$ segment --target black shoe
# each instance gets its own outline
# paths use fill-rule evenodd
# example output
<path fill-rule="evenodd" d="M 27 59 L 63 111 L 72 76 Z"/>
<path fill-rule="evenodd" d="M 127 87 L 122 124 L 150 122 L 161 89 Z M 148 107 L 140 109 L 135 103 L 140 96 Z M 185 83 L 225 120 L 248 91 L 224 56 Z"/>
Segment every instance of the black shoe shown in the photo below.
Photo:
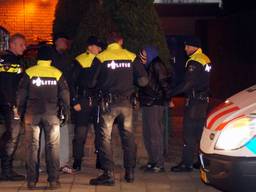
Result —
<path fill-rule="evenodd" d="M 49 185 L 47 189 L 51 190 L 55 190 L 61 188 L 61 185 L 59 181 L 52 181 L 54 182 L 49 182 Z"/>
<path fill-rule="evenodd" d="M 150 169 L 155 166 L 156 166 L 156 163 L 147 163 L 147 164 L 140 167 L 141 170 Z"/>
<path fill-rule="evenodd" d="M 17 173 L 12 170 L 10 171 L 2 171 L 2 173 L 0 177 L 0 180 L 5 181 L 21 181 L 25 180 L 25 176 Z"/>
<path fill-rule="evenodd" d="M 28 182 L 27 184 L 27 188 L 30 190 L 35 190 L 36 188 L 36 182 Z"/>
<path fill-rule="evenodd" d="M 73 169 L 77 171 L 81 171 L 81 163 L 82 163 L 81 159 L 75 159 L 73 165 Z"/>
<path fill-rule="evenodd" d="M 114 179 L 112 175 L 113 175 L 113 173 L 108 171 L 105 171 L 103 174 L 96 178 L 90 180 L 89 184 L 92 185 L 100 185 L 113 186 L 115 183 Z"/>
<path fill-rule="evenodd" d="M 199 168 L 200 170 L 201 164 L 198 160 L 197 163 L 196 161 L 193 165 L 193 168 L 198 170 Z"/>
<path fill-rule="evenodd" d="M 174 172 L 189 172 L 193 171 L 193 167 L 191 166 L 186 166 L 185 164 L 181 163 L 176 166 L 171 167 L 171 171 Z"/>
<path fill-rule="evenodd" d="M 129 168 L 125 169 L 125 175 L 124 179 L 127 181 L 125 182 L 132 183 L 134 182 L 134 168 Z"/>

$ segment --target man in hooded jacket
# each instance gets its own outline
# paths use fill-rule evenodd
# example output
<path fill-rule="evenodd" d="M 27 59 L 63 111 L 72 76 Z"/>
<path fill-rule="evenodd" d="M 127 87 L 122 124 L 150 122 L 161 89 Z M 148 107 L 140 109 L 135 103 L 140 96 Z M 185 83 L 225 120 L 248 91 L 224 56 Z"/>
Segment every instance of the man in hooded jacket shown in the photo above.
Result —
<path fill-rule="evenodd" d="M 165 104 L 169 102 L 171 93 L 170 82 L 171 76 L 163 62 L 159 57 L 157 49 L 151 46 L 144 48 L 140 53 L 140 58 L 148 74 L 149 82 L 147 86 L 139 89 L 139 93 L 140 103 L 142 108 L 143 130 L 144 143 L 146 150 L 148 154 L 148 164 L 142 167 L 145 172 L 164 172 L 164 131 L 163 120 L 164 108 Z"/>

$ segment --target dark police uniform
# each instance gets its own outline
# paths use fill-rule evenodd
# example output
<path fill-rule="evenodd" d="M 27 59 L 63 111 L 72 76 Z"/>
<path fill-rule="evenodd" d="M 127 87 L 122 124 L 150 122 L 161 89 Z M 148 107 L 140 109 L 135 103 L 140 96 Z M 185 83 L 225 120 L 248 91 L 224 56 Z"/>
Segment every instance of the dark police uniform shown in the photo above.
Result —
<path fill-rule="evenodd" d="M 112 172 L 114 168 L 114 164 L 112 155 L 111 138 L 112 128 L 114 123 L 118 123 L 118 126 L 122 142 L 124 153 L 124 166 L 126 170 L 126 174 L 125 178 L 127 182 L 132 182 L 134 179 L 129 177 L 129 170 L 133 170 L 136 164 L 136 147 L 134 137 L 132 122 L 132 107 L 130 103 L 130 97 L 134 90 L 133 84 L 134 82 L 134 76 L 138 78 L 139 85 L 145 86 L 147 82 L 147 75 L 145 69 L 136 58 L 136 55 L 124 49 L 117 43 L 113 43 L 108 45 L 107 49 L 101 53 L 97 55 L 93 62 L 92 71 L 92 76 L 91 80 L 92 86 L 96 86 L 101 92 L 102 97 L 111 107 L 111 109 L 107 109 L 105 113 L 101 111 L 100 125 L 99 130 L 99 159 L 101 167 L 104 171 L 103 175 L 90 181 L 90 184 L 94 185 L 103 184 L 114 184 L 113 177 L 107 172 Z"/>
<path fill-rule="evenodd" d="M 183 131 L 184 143 L 182 161 L 183 165 L 189 170 L 193 169 L 192 168 L 193 162 L 195 149 L 201 137 L 202 132 L 206 118 L 209 99 L 208 97 L 209 91 L 209 80 L 211 68 L 211 61 L 206 55 L 202 53 L 202 49 L 200 47 L 196 52 L 191 55 L 186 64 L 186 70 L 184 82 L 180 85 L 173 91 L 173 96 L 181 93 L 185 93 L 186 99 L 185 111 L 183 123 L 184 124 Z M 173 171 L 180 171 L 174 167 Z"/>
<path fill-rule="evenodd" d="M 14 109 L 16 105 L 16 93 L 17 89 L 24 67 L 21 65 L 20 58 L 14 54 L 10 51 L 6 51 L 1 57 L 0 66 L 0 112 L 2 117 L 3 115 L 6 130 L 2 136 L 0 142 L 0 150 L 1 164 L 2 172 L 1 179 L 8 180 L 17 180 L 24 179 L 26 177 L 15 174 L 12 170 L 12 164 L 13 156 L 16 150 L 18 143 L 19 135 L 21 127 L 19 118 L 15 117 L 14 113 Z"/>
<path fill-rule="evenodd" d="M 72 74 L 71 91 L 72 105 L 81 104 L 81 111 L 75 112 L 75 131 L 73 143 L 73 155 L 75 160 L 73 166 L 74 169 L 81 169 L 81 161 L 84 154 L 84 147 L 89 129 L 93 125 L 95 129 L 97 125 L 96 118 L 96 101 L 97 93 L 94 88 L 89 88 L 88 85 L 90 73 L 90 69 L 93 61 L 96 55 L 86 52 L 81 54 L 75 58 L 75 66 Z"/>
<path fill-rule="evenodd" d="M 28 187 L 33 188 L 38 180 L 39 174 L 39 161 L 38 156 L 40 140 L 40 130 L 43 129 L 45 134 L 46 146 L 46 161 L 48 177 L 48 182 L 54 185 L 59 179 L 59 149 L 60 123 L 57 115 L 61 104 L 64 114 L 68 113 L 70 100 L 68 86 L 61 72 L 51 65 L 50 67 L 51 61 L 43 60 L 39 60 L 36 66 L 34 66 L 26 70 L 25 74 L 21 81 L 18 91 L 18 96 L 17 101 L 19 113 L 25 113 L 25 125 L 26 153 L 26 159 L 27 175 Z"/>

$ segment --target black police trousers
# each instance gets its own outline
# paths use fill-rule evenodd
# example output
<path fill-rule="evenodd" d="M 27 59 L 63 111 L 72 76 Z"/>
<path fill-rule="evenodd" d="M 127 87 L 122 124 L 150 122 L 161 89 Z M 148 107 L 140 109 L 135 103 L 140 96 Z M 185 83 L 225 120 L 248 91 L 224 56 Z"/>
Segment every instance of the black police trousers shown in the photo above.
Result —
<path fill-rule="evenodd" d="M 73 144 L 73 155 L 74 159 L 76 159 L 81 160 L 84 155 L 84 145 L 86 142 L 89 129 L 93 127 L 94 129 L 95 130 L 97 126 L 96 119 L 96 107 L 87 107 L 85 110 L 82 105 L 82 110 L 78 112 L 75 112 L 75 126 Z M 95 147 L 97 151 L 97 147 L 96 138 L 95 140 Z"/>
<path fill-rule="evenodd" d="M 202 100 L 198 99 L 187 99 L 187 103 L 186 103 L 184 116 L 183 123 L 183 138 L 184 140 L 182 162 L 187 166 L 192 166 L 193 164 L 194 159 L 194 155 L 196 152 L 196 148 L 199 144 L 201 137 L 204 125 L 205 125 L 206 118 L 208 105 L 208 100 L 206 99 Z"/>
<path fill-rule="evenodd" d="M 111 143 L 111 136 L 114 123 L 118 125 L 118 127 L 120 136 L 123 150 L 124 158 L 123 160 L 125 168 L 134 168 L 136 165 L 136 147 L 132 122 L 132 116 L 133 110 L 131 105 L 129 101 L 111 105 L 111 111 L 101 115 L 100 122 L 100 126 L 98 130 L 99 132 L 99 150 L 98 155 L 100 163 L 102 169 L 106 171 L 113 171 L 114 167 L 113 155 Z"/>
<path fill-rule="evenodd" d="M 0 142 L 0 156 L 2 160 L 2 168 L 3 172 L 6 169 L 10 169 L 12 159 L 15 152 L 16 151 L 19 139 L 21 128 L 20 120 L 18 120 L 14 119 L 14 114 L 11 106 L 7 105 L 0 105 L 0 113 L 3 118 L 5 127 L 5 131 L 1 137 Z"/>
<path fill-rule="evenodd" d="M 25 115 L 25 129 L 26 151 L 26 160 L 27 182 L 37 182 L 39 177 L 39 164 L 40 158 L 39 160 L 40 154 L 39 156 L 40 148 L 40 137 L 41 131 L 44 131 L 45 137 L 45 146 L 46 162 L 48 177 L 48 182 L 54 182 L 59 180 L 59 153 L 60 131 L 60 123 L 58 117 L 55 115 L 49 115 L 43 114 L 45 115 Z"/>

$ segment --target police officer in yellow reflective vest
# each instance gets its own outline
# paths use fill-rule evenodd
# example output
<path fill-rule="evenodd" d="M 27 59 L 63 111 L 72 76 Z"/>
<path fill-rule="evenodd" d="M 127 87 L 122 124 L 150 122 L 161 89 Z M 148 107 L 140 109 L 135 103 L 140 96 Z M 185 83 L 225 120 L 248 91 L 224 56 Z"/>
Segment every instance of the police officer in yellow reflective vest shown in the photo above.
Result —
<path fill-rule="evenodd" d="M 97 125 L 96 103 L 97 95 L 97 91 L 93 88 L 89 88 L 88 85 L 90 70 L 92 62 L 95 57 L 102 49 L 103 43 L 98 40 L 98 38 L 92 36 L 87 39 L 87 51 L 79 55 L 75 58 L 75 62 L 74 67 L 72 74 L 72 78 L 70 90 L 71 94 L 72 105 L 75 112 L 74 117 L 75 121 L 75 125 L 73 145 L 73 153 L 74 159 L 73 168 L 78 171 L 81 170 L 81 165 L 84 154 L 84 144 L 85 144 L 89 128 L 93 125 L 95 129 Z M 95 146 L 97 149 L 97 145 L 95 142 Z M 98 164 L 95 165 L 98 166 Z"/>
<path fill-rule="evenodd" d="M 117 33 L 111 33 L 107 39 L 108 43 L 108 46 L 106 50 L 97 55 L 93 62 L 92 71 L 91 86 L 96 86 L 100 91 L 99 98 L 102 104 L 101 107 L 101 114 L 99 132 L 99 148 L 98 152 L 101 169 L 105 172 L 97 178 L 89 180 L 91 185 L 114 185 L 114 179 L 113 175 L 114 163 L 112 155 L 111 138 L 112 128 L 114 123 L 117 123 L 121 137 L 124 155 L 125 179 L 128 182 L 134 182 L 134 170 L 136 163 L 136 147 L 134 139 L 134 129 L 132 123 L 132 106 L 130 102 L 130 98 L 134 90 L 134 82 L 144 87 L 148 82 L 147 74 L 141 63 L 136 59 L 136 55 L 127 50 L 122 48 L 123 38 Z"/>
<path fill-rule="evenodd" d="M 46 45 L 39 48 L 37 65 L 26 70 L 25 74 L 20 83 L 17 98 L 17 103 L 19 114 L 25 114 L 24 120 L 25 122 L 26 156 L 27 180 L 27 185 L 29 189 L 35 189 L 38 181 L 39 173 L 39 155 L 40 131 L 43 130 L 45 135 L 46 159 L 47 171 L 48 175 L 49 189 L 55 189 L 60 187 L 59 178 L 59 149 L 60 127 L 60 120 L 58 117 L 58 112 L 61 111 L 66 121 L 69 110 L 69 104 L 70 100 L 68 86 L 63 76 L 61 71 L 51 65 L 52 49 Z"/>
<path fill-rule="evenodd" d="M 195 37 L 191 37 L 186 40 L 185 45 L 185 50 L 189 58 L 187 62 L 185 67 L 186 69 L 184 81 L 174 89 L 172 95 L 177 95 L 181 93 L 185 93 L 186 101 L 185 110 L 183 124 L 183 134 L 184 142 L 182 160 L 178 165 L 171 168 L 171 171 L 176 172 L 189 172 L 193 170 L 193 167 L 198 168 L 201 164 L 198 162 L 193 164 L 195 149 L 200 140 L 202 132 L 206 118 L 209 99 L 209 86 L 211 66 L 211 62 L 209 58 L 203 53 L 201 47 L 201 43 L 199 39 Z"/>
<path fill-rule="evenodd" d="M 5 52 L 0 58 L 0 113 L 4 120 L 5 126 L 5 131 L 0 140 L 0 149 L 1 167 L 2 171 L 1 173 L 0 180 L 10 180 L 15 181 L 19 180 L 23 180 L 26 178 L 24 176 L 16 173 L 12 170 L 12 163 L 14 154 L 17 148 L 21 126 L 19 117 L 17 116 L 16 101 L 16 93 L 18 85 L 23 73 L 24 69 L 23 65 L 21 64 L 20 57 L 23 53 L 26 47 L 25 44 L 25 37 L 21 34 L 15 34 L 10 37 L 9 45 L 10 43 L 10 49 Z"/>

